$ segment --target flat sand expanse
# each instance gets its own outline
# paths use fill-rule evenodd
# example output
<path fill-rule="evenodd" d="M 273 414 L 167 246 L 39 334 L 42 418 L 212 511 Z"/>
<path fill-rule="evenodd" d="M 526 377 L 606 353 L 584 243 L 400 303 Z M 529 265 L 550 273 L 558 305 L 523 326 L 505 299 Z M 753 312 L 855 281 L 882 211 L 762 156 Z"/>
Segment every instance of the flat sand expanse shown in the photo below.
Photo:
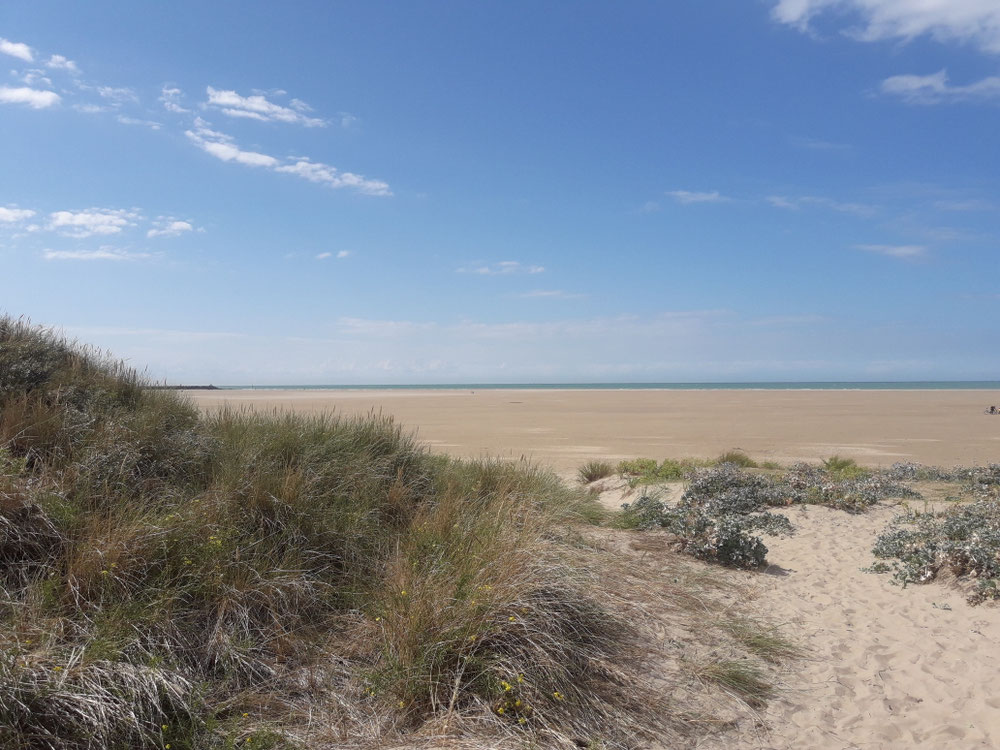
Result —
<path fill-rule="evenodd" d="M 310 413 L 333 411 L 342 414 L 363 414 L 373 410 L 393 415 L 435 451 L 463 457 L 499 456 L 509 458 L 526 457 L 566 474 L 592 458 L 617 459 L 629 457 L 711 457 L 737 447 L 757 459 L 782 462 L 815 461 L 837 453 L 869 465 L 888 465 L 900 460 L 947 466 L 1000 462 L 1000 417 L 983 414 L 992 403 L 1000 406 L 1000 391 L 755 391 L 457 390 L 439 391 L 226 390 L 185 392 L 201 407 L 208 410 L 224 404 Z"/>

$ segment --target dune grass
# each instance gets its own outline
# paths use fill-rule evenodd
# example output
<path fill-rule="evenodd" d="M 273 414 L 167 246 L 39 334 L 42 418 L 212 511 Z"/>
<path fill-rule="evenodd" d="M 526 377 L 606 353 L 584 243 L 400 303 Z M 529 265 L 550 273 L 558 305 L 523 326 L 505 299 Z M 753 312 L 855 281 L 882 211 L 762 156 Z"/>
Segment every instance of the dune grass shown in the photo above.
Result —
<path fill-rule="evenodd" d="M 631 746 L 678 723 L 661 699 L 646 689 L 640 633 L 608 604 L 610 594 L 596 563 L 582 552 L 576 529 L 602 515 L 589 493 L 567 488 L 546 470 L 496 461 L 469 463 L 431 456 L 389 418 L 304 417 L 225 410 L 206 418 L 172 391 L 151 389 L 130 369 L 20 321 L 0 317 L 0 746 L 14 750 L 48 748 L 376 747 L 428 736 L 489 736 L 509 747 Z"/>

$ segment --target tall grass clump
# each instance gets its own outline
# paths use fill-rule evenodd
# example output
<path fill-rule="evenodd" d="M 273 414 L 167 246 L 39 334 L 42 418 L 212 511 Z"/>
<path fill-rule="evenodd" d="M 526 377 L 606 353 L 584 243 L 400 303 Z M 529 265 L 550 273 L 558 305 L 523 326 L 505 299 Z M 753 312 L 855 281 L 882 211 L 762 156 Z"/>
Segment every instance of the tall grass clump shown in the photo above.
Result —
<path fill-rule="evenodd" d="M 590 460 L 579 468 L 578 473 L 578 477 L 581 483 L 587 484 L 612 476 L 615 472 L 615 468 L 610 462 L 601 460 Z"/>
<path fill-rule="evenodd" d="M 400 741 L 411 733 L 486 734 L 510 746 L 630 746 L 655 729 L 673 726 L 662 700 L 644 692 L 637 632 L 612 611 L 612 594 L 583 559 L 574 526 L 596 513 L 594 500 L 535 467 L 497 462 L 464 463 L 431 456 L 389 418 L 301 417 L 227 410 L 205 418 L 175 392 L 153 389 L 126 367 L 16 319 L 0 318 L 0 746 L 14 750 L 45 748 L 178 748 L 362 746 Z"/>

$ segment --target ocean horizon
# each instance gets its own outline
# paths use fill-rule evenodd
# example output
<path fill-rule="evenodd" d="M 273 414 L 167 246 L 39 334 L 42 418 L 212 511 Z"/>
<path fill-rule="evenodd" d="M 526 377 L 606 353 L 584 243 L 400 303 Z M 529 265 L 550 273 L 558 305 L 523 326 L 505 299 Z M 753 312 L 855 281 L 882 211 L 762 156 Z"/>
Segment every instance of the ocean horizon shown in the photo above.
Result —
<path fill-rule="evenodd" d="M 598 383 L 451 383 L 429 384 L 329 384 L 307 385 L 257 384 L 214 386 L 221 390 L 835 390 L 1000 390 L 1000 381 L 753 381 L 738 382 L 661 382 L 639 383 L 620 382 Z"/>

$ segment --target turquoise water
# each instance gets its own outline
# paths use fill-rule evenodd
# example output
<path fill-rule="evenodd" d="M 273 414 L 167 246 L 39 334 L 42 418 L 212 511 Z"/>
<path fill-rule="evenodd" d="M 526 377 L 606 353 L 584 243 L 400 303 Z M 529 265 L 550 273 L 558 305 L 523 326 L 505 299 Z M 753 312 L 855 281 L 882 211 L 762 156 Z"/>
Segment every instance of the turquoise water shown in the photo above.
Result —
<path fill-rule="evenodd" d="M 521 383 L 499 384 L 476 383 L 454 384 L 354 385 L 236 385 L 218 386 L 224 389 L 296 390 L 516 390 L 520 389 L 563 390 L 1000 390 L 1000 381 L 824 381 L 820 382 L 733 382 L 687 383 Z"/>

